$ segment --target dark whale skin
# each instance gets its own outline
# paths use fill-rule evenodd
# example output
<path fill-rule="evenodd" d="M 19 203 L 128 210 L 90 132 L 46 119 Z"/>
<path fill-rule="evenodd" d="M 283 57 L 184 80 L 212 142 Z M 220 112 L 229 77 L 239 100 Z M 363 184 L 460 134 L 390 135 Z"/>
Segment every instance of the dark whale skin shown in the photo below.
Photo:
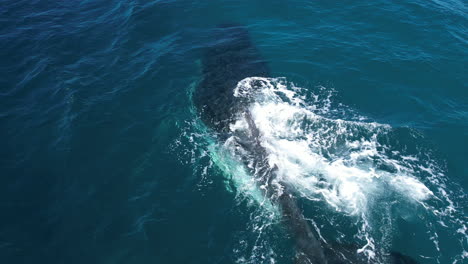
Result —
<path fill-rule="evenodd" d="M 200 111 L 201 118 L 205 124 L 212 128 L 217 132 L 228 132 L 229 123 L 233 121 L 233 115 L 242 110 L 243 103 L 241 98 L 234 97 L 233 91 L 239 81 L 251 76 L 262 77 L 269 77 L 269 70 L 265 61 L 261 59 L 259 52 L 252 43 L 248 32 L 246 28 L 242 26 L 233 24 L 225 24 L 216 28 L 213 37 L 214 41 L 204 52 L 202 60 L 203 70 L 203 78 L 201 82 L 198 86 L 193 96 L 194 104 Z"/>

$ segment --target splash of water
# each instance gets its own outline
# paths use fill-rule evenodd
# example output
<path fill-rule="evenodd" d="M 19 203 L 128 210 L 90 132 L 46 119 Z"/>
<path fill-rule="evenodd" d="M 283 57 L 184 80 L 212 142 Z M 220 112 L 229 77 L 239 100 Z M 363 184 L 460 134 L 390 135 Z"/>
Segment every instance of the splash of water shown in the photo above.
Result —
<path fill-rule="evenodd" d="M 296 86 L 283 78 L 270 78 L 250 77 L 239 82 L 234 92 L 234 96 L 246 98 L 249 102 L 249 110 L 260 133 L 261 144 L 267 151 L 269 165 L 278 167 L 277 180 L 292 186 L 299 197 L 311 204 L 320 204 L 321 217 L 316 215 L 310 220 L 324 243 L 328 243 L 321 233 L 326 233 L 328 228 L 328 235 L 338 242 L 358 241 L 359 247 L 356 252 L 363 254 L 372 263 L 382 262 L 381 256 L 390 249 L 397 216 L 404 219 L 424 218 L 426 238 L 432 241 L 435 255 L 420 255 L 421 258 L 431 259 L 438 263 L 441 255 L 438 227 L 451 228 L 457 227 L 461 248 L 465 248 L 468 240 L 462 214 L 452 200 L 442 166 L 432 159 L 429 151 L 415 143 L 413 147 L 400 143 L 395 139 L 402 135 L 417 143 L 421 135 L 410 129 L 400 129 L 367 120 L 333 101 L 333 90 L 320 87 L 311 92 Z M 255 180 L 255 170 L 249 167 L 238 144 L 233 143 L 232 136 L 223 142 L 217 142 L 200 121 L 195 121 L 197 131 L 205 138 L 211 138 L 201 152 L 211 160 L 223 173 L 234 188 L 239 197 L 250 199 L 261 205 L 255 216 L 251 228 L 253 232 L 258 234 L 249 258 L 241 256 L 242 263 L 255 263 L 261 255 L 265 258 L 265 252 L 274 250 L 265 242 L 265 229 L 277 220 L 277 210 L 262 194 Z M 240 115 L 231 125 L 232 134 L 247 133 L 249 128 L 244 115 Z M 451 260 L 455 263 L 465 260 L 468 254 L 464 251 Z M 351 224 L 339 226 L 336 216 L 350 219 Z M 314 219 L 322 224 L 317 225 Z"/>
<path fill-rule="evenodd" d="M 270 163 L 278 165 L 281 181 L 294 185 L 304 197 L 313 200 L 324 199 L 333 209 L 352 215 L 365 213 L 372 205 L 373 198 L 387 192 L 396 192 L 410 202 L 422 203 L 434 194 L 415 176 L 415 172 L 407 161 L 412 160 L 417 161 L 416 156 L 397 159 L 387 156 L 386 147 L 379 142 L 379 138 L 391 132 L 391 127 L 387 125 L 327 118 L 315 113 L 315 108 L 308 105 L 294 90 L 288 90 L 284 79 L 249 78 L 240 82 L 234 95 L 253 97 L 253 102 L 250 108 L 256 124 L 261 132 L 262 144 L 268 150 Z M 232 128 L 233 130 L 248 129 L 245 120 L 241 119 Z M 264 83 L 262 90 L 252 87 L 252 83 L 258 83 L 259 80 Z"/>

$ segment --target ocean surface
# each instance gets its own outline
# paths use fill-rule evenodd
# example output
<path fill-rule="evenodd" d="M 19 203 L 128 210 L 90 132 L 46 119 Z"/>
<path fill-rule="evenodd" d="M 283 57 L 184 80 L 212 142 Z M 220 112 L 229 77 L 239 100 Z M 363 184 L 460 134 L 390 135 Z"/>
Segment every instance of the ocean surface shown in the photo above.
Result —
<path fill-rule="evenodd" d="M 272 71 L 250 108 L 272 162 L 278 165 L 280 178 L 293 187 L 303 213 L 323 243 L 352 245 L 370 263 L 386 263 L 381 256 L 393 251 L 409 256 L 421 263 L 468 263 L 468 6 L 462 0 L 366 1 L 229 1 L 169 1 L 107 0 L 84 1 L 0 0 L 0 264 L 37 263 L 292 263 L 294 247 L 281 222 L 276 205 L 263 202 L 261 192 L 242 163 L 202 125 L 191 96 L 202 78 L 204 51 L 218 41 L 210 37 L 221 23 L 235 23 L 248 29 L 253 43 Z"/>

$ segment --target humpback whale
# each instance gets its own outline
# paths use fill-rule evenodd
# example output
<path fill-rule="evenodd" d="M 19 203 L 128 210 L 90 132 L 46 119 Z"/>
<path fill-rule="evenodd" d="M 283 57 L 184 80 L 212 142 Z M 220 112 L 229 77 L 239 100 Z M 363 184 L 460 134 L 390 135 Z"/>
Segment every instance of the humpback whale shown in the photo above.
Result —
<path fill-rule="evenodd" d="M 358 247 L 339 245 L 322 245 L 302 213 L 296 201 L 295 195 L 289 186 L 282 182 L 271 184 L 277 171 L 276 165 L 271 166 L 268 161 L 268 155 L 266 149 L 262 146 L 260 133 L 249 109 L 249 98 L 235 96 L 234 91 L 238 83 L 242 80 L 249 77 L 270 77 L 268 66 L 250 39 L 248 31 L 244 26 L 232 24 L 219 25 L 214 31 L 213 41 L 205 51 L 202 60 L 202 79 L 193 94 L 193 102 L 203 123 L 215 133 L 221 141 L 233 138 L 248 154 L 250 165 L 254 173 L 259 186 L 263 186 L 264 195 L 273 202 L 277 203 L 282 216 L 282 220 L 287 228 L 294 242 L 296 252 L 294 262 L 300 264 L 311 263 L 315 264 L 350 263 L 362 263 L 366 262 L 357 252 Z M 230 131 L 230 126 L 239 117 L 243 118 L 247 123 L 249 133 L 237 133 Z M 416 262 L 410 258 L 395 252 L 390 252 L 389 263 L 412 264 Z M 261 83 L 255 84 L 253 86 L 261 87 Z"/>

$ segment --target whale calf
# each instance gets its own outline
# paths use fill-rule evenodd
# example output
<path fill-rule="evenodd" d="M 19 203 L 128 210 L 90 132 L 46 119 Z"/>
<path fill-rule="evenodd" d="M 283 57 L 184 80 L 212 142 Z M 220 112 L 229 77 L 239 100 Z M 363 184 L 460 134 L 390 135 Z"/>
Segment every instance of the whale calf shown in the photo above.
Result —
<path fill-rule="evenodd" d="M 262 146 L 260 133 L 249 109 L 249 98 L 235 96 L 234 91 L 240 81 L 249 77 L 271 77 L 267 63 L 262 58 L 251 40 L 247 29 L 241 25 L 225 24 L 217 27 L 214 31 L 213 41 L 205 51 L 202 60 L 202 79 L 193 94 L 193 102 L 204 124 L 214 132 L 220 140 L 234 139 L 236 144 L 245 152 L 245 164 L 256 178 L 258 185 L 262 187 L 265 196 L 278 205 L 284 222 L 294 242 L 296 252 L 294 262 L 299 264 L 312 263 L 316 264 L 335 263 L 364 263 L 368 261 L 357 253 L 358 246 L 328 245 L 324 246 L 314 233 L 298 205 L 294 193 L 286 183 L 276 181 L 275 184 L 271 184 L 277 172 L 277 165 L 270 165 L 266 149 Z M 388 263 L 401 264 L 413 264 L 417 262 L 410 258 L 399 253 L 389 252 Z M 247 122 L 248 133 L 238 133 L 231 131 L 230 127 L 238 118 L 243 118 Z M 258 80 L 259 84 L 253 83 L 252 87 L 261 88 L 262 84 Z"/>

